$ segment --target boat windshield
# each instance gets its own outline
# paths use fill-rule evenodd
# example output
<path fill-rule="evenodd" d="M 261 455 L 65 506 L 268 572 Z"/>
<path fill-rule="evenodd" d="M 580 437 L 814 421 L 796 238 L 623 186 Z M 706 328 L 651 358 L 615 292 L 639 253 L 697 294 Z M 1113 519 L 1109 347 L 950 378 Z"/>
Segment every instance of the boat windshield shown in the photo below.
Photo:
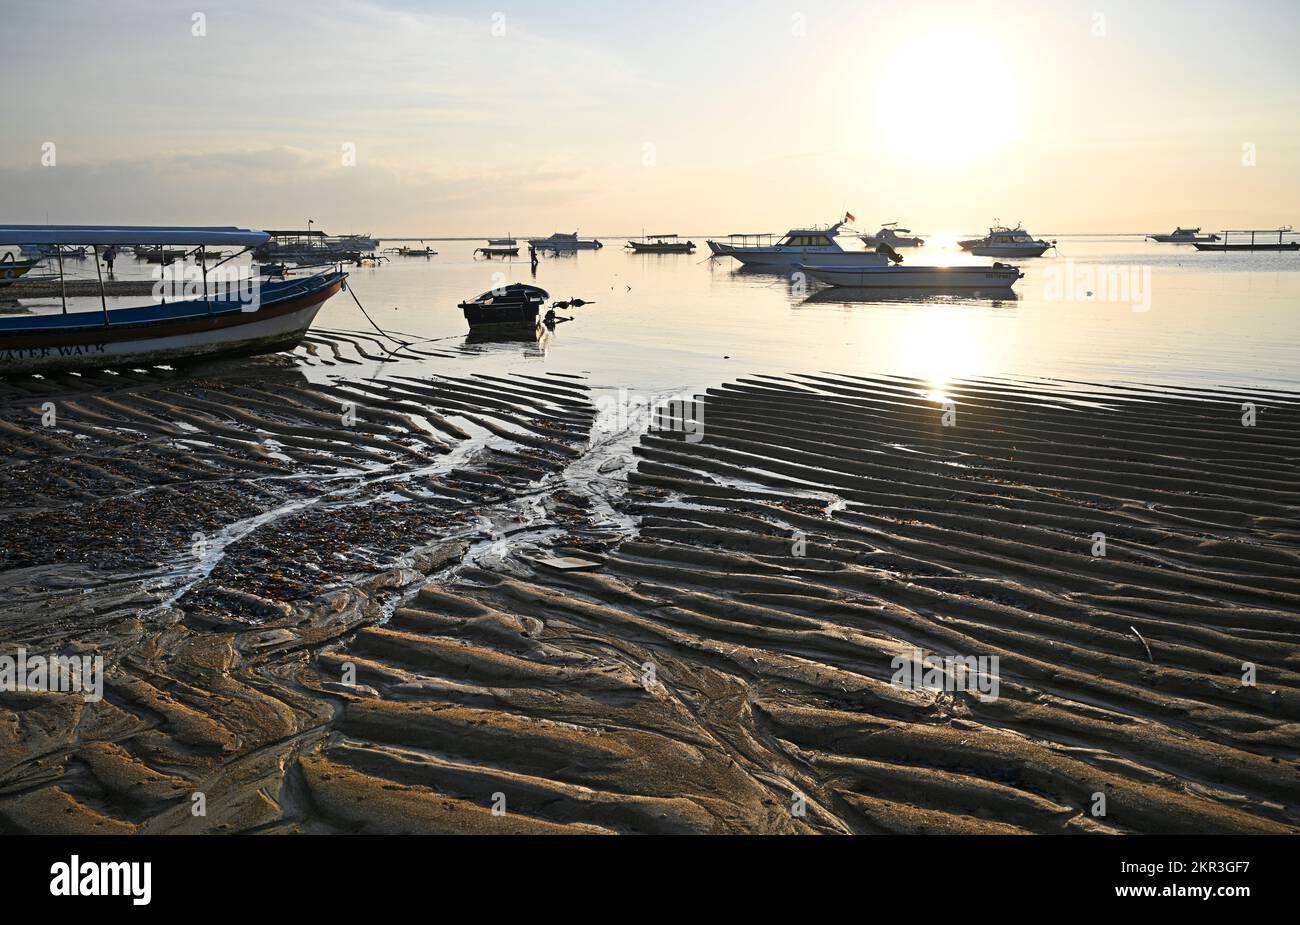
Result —
<path fill-rule="evenodd" d="M 790 233 L 779 242 L 779 246 L 792 247 L 824 247 L 833 245 L 831 239 L 824 234 Z"/>

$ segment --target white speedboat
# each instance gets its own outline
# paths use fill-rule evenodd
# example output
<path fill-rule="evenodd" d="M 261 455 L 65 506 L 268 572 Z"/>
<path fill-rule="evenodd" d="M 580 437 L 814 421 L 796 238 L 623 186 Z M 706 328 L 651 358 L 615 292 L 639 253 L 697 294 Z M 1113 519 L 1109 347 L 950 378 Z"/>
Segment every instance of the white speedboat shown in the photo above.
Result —
<path fill-rule="evenodd" d="M 1155 234 L 1147 236 L 1152 241 L 1163 243 L 1184 243 L 1193 244 L 1198 242 L 1207 243 L 1220 240 L 1220 236 L 1216 234 L 1200 235 L 1201 228 L 1187 228 L 1177 227 L 1173 232 L 1165 234 Z"/>
<path fill-rule="evenodd" d="M 892 247 L 915 247 L 924 245 L 924 240 L 917 236 L 912 236 L 909 229 L 897 227 L 897 223 L 887 223 L 874 235 L 861 235 L 860 238 L 867 247 L 875 247 L 881 244 L 886 244 Z"/>
<path fill-rule="evenodd" d="M 546 238 L 529 239 L 528 244 L 537 249 L 571 250 L 586 249 L 598 249 L 604 246 L 599 240 L 583 240 L 578 238 L 577 233 L 563 233 L 557 232 Z"/>
<path fill-rule="evenodd" d="M 1020 226 L 1013 228 L 996 225 L 991 227 L 988 234 L 982 238 L 964 240 L 959 242 L 961 247 L 973 254 L 981 256 L 1012 257 L 1037 257 L 1042 255 L 1046 250 L 1055 246 L 1054 242 L 1034 238 Z"/>
<path fill-rule="evenodd" d="M 725 241 L 706 240 L 714 257 L 731 257 L 748 267 L 779 271 L 801 265 L 845 264 L 883 265 L 889 262 L 885 255 L 863 249 L 852 237 L 842 237 L 837 233 L 844 223 L 840 222 L 825 228 L 794 228 L 774 242 L 774 235 L 754 234 L 733 234 Z M 845 242 L 852 242 L 852 246 L 844 247 Z"/>
<path fill-rule="evenodd" d="M 999 263 L 984 266 L 904 266 L 900 264 L 887 264 L 883 266 L 850 265 L 846 266 L 820 266 L 800 265 L 799 270 L 811 278 L 832 286 L 881 289 L 990 290 L 1010 288 L 1023 275 L 1017 267 Z"/>

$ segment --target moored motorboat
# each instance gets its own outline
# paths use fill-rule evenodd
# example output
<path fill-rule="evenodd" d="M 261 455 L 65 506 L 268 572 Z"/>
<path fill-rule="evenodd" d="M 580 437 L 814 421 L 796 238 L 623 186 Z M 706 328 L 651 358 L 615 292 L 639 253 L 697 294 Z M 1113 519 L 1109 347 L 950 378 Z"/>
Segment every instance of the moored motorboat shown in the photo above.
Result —
<path fill-rule="evenodd" d="M 1212 242 L 1220 240 L 1219 235 L 1214 234 L 1200 235 L 1200 227 L 1192 228 L 1177 227 L 1172 233 L 1147 235 L 1147 239 L 1161 243 L 1183 243 Z"/>
<path fill-rule="evenodd" d="M 222 356 L 248 356 L 291 349 L 302 339 L 324 302 L 342 289 L 347 273 L 330 271 L 282 282 L 267 282 L 253 277 L 222 283 L 211 269 L 193 269 L 202 279 L 202 295 L 136 307 L 108 308 L 102 293 L 95 310 L 69 312 L 65 297 L 62 312 L 0 318 L 0 376 L 73 370 L 176 363 Z M 113 246 L 179 244 L 205 249 L 207 245 L 231 245 L 250 249 L 269 240 L 265 232 L 235 228 L 87 226 L 0 226 L 0 244 L 23 242 L 58 245 L 109 245 Z"/>
<path fill-rule="evenodd" d="M 779 272 L 798 265 L 844 265 L 849 264 L 882 265 L 888 261 L 876 252 L 863 249 L 854 239 L 841 237 L 838 232 L 845 223 L 839 222 L 826 227 L 793 228 L 774 242 L 771 234 L 733 234 L 725 241 L 706 240 L 713 257 L 732 257 L 745 266 Z M 851 249 L 844 246 L 845 240 L 854 240 L 854 245 Z"/>
<path fill-rule="evenodd" d="M 472 329 L 502 329 L 535 327 L 539 322 L 539 312 L 549 298 L 548 292 L 536 286 L 520 283 L 516 283 L 486 292 L 471 300 L 458 304 Z"/>
<path fill-rule="evenodd" d="M 602 248 L 603 244 L 599 240 L 593 239 L 579 239 L 576 231 L 572 233 L 563 233 L 557 232 L 546 238 L 529 239 L 528 244 L 537 249 L 567 250 L 596 249 Z"/>
<path fill-rule="evenodd" d="M 813 279 L 832 286 L 884 289 L 988 290 L 1008 288 L 1024 275 L 1015 266 L 995 263 L 987 266 L 955 265 L 949 266 L 904 266 L 900 264 L 889 264 L 881 266 L 848 265 L 844 266 L 820 266 L 802 265 L 797 269 Z"/>
<path fill-rule="evenodd" d="M 658 235 L 646 235 L 640 240 L 629 240 L 625 246 L 631 249 L 636 253 L 692 253 L 696 247 L 691 240 L 681 241 L 677 234 L 660 234 Z"/>
<path fill-rule="evenodd" d="M 883 225 L 875 235 L 859 235 L 862 242 L 869 247 L 875 247 L 881 244 L 886 244 L 892 247 L 916 247 L 924 245 L 924 240 L 917 236 L 912 236 L 909 229 L 897 227 L 897 223 L 890 222 Z"/>
<path fill-rule="evenodd" d="M 985 237 L 959 241 L 961 248 L 979 256 L 1012 257 L 1039 257 L 1047 250 L 1055 246 L 1055 242 L 1034 238 L 1019 225 L 1014 228 L 997 225 L 993 225 Z"/>

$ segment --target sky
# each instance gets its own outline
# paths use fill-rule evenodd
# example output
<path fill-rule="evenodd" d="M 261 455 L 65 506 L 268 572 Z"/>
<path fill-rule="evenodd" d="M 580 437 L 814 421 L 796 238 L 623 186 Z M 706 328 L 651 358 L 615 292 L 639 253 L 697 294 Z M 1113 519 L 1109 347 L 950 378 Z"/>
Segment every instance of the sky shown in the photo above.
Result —
<path fill-rule="evenodd" d="M 928 233 L 978 231 L 998 219 L 1041 233 L 1268 227 L 1300 221 L 1300 2 L 1179 0 L 794 2 L 518 2 L 118 0 L 109 3 L 5 1 L 8 41 L 0 63 L 6 118 L 0 141 L 0 215 L 12 223 L 223 224 L 268 228 L 318 227 L 335 234 L 428 235 L 707 233 L 774 231 L 854 214 L 859 228 L 895 221 Z"/>

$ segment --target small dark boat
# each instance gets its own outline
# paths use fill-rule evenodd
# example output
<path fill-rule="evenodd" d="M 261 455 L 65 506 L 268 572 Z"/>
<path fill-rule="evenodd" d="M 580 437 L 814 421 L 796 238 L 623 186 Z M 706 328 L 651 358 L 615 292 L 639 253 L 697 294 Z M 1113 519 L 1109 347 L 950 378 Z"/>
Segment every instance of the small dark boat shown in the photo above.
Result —
<path fill-rule="evenodd" d="M 635 253 L 691 253 L 696 248 L 692 241 L 680 241 L 677 234 L 647 235 L 641 240 L 629 240 L 625 246 Z"/>
<path fill-rule="evenodd" d="M 535 328 L 538 323 L 539 312 L 549 298 L 549 294 L 539 287 L 516 282 L 503 288 L 488 291 L 474 299 L 459 304 L 471 329 L 512 328 Z"/>
<path fill-rule="evenodd" d="M 475 254 L 481 254 L 486 258 L 509 256 L 517 256 L 519 252 L 518 246 L 494 246 L 490 245 L 476 249 Z"/>

